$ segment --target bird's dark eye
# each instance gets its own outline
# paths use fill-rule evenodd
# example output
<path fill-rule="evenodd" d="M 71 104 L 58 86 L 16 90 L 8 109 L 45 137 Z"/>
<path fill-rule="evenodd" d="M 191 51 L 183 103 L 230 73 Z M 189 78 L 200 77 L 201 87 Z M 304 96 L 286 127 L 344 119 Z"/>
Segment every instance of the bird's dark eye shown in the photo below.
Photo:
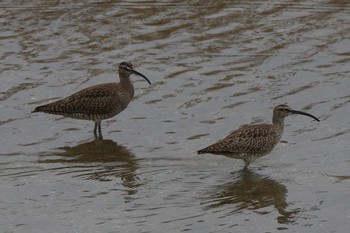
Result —
<path fill-rule="evenodd" d="M 131 63 L 126 62 L 122 62 L 121 64 L 120 62 L 119 68 L 124 71 L 129 71 L 133 69 L 133 67 Z"/>
<path fill-rule="evenodd" d="M 131 70 L 126 66 L 121 66 L 122 70 L 127 71 Z"/>

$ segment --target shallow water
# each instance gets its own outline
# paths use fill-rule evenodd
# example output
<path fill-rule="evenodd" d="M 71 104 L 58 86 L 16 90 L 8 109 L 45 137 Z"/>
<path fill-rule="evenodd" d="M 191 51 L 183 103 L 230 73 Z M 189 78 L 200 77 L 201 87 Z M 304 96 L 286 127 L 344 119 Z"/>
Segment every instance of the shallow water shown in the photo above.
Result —
<path fill-rule="evenodd" d="M 26 1 L 0 1 L 0 81 L 1 136 L 0 167 L 0 232 L 17 232 L 224 232 L 348 232 L 350 225 L 350 171 L 349 167 L 350 113 L 350 3 L 346 1 L 206 1 L 193 1 L 187 4 L 170 1 L 89 1 L 85 3 L 46 0 L 33 3 Z M 151 86 L 137 76 L 133 77 L 136 97 L 126 110 L 119 115 L 103 122 L 104 140 L 94 140 L 92 131 L 94 123 L 32 112 L 35 106 L 53 101 L 89 86 L 115 80 L 117 65 L 122 61 L 132 61 L 136 70 L 146 75 L 152 82 Z M 287 117 L 285 130 L 282 140 L 271 154 L 255 161 L 248 172 L 241 172 L 243 162 L 216 155 L 197 155 L 196 151 L 225 136 L 232 130 L 245 123 L 270 122 L 273 106 L 286 102 L 293 108 L 306 111 L 320 118 L 320 123 L 303 116 Z"/>

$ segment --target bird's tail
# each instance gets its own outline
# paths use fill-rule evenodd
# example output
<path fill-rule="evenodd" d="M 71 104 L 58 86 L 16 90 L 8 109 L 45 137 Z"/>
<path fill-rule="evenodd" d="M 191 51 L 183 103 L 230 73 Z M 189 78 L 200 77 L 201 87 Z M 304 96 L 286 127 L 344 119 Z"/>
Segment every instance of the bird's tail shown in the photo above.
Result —
<path fill-rule="evenodd" d="M 51 104 L 49 104 L 38 106 L 31 112 L 33 113 L 38 112 L 42 112 L 52 114 L 59 114 L 60 110 L 58 105 L 57 107 L 57 104 L 49 103 Z"/>
<path fill-rule="evenodd" d="M 39 106 L 37 107 L 32 111 L 30 112 L 32 113 L 39 112 L 43 112 L 42 108 L 43 110 L 43 106 Z"/>
<path fill-rule="evenodd" d="M 208 148 L 203 148 L 205 149 L 198 150 L 197 153 L 199 154 L 203 154 L 208 153 L 206 149 Z"/>

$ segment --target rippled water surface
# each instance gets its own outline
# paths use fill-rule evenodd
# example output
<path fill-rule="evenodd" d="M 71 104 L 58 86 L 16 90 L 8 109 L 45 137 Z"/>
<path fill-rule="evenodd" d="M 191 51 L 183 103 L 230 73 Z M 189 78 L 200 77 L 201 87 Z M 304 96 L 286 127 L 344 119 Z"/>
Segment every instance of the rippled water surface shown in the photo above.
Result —
<path fill-rule="evenodd" d="M 4 1 L 0 2 L 0 111 L 0 231 L 5 233 L 76 232 L 298 232 L 350 232 L 350 153 L 350 1 L 291 1 L 190 1 L 183 3 L 176 1 L 72 1 Z M 152 81 L 151 87 L 138 76 L 133 76 L 136 96 L 124 112 L 103 122 L 104 140 L 94 140 L 91 122 L 31 112 L 35 106 L 53 101 L 89 86 L 116 80 L 117 65 L 123 61 L 129 61 Z M 248 172 L 241 172 L 243 162 L 216 155 L 197 155 L 196 151 L 220 139 L 243 123 L 271 122 L 272 108 L 279 103 L 287 103 L 293 108 L 309 112 L 321 119 L 319 123 L 302 116 L 287 117 L 285 130 L 282 140 L 271 154 L 255 161 Z"/>

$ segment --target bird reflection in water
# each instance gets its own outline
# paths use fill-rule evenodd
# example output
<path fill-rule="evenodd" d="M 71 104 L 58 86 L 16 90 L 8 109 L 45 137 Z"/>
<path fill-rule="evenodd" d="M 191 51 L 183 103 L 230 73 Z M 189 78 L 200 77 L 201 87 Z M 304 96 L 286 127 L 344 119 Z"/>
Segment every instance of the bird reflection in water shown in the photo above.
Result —
<path fill-rule="evenodd" d="M 129 188 L 128 192 L 132 193 L 138 181 L 136 171 L 138 168 L 138 163 L 134 156 L 126 147 L 119 145 L 115 142 L 109 139 L 105 140 L 98 139 L 84 143 L 71 147 L 64 147 L 58 148 L 59 152 L 50 152 L 41 155 L 40 163 L 52 163 L 69 164 L 71 165 L 53 169 L 61 171 L 60 174 L 74 174 L 74 177 L 83 177 L 89 180 L 108 181 L 114 180 L 116 177 L 120 177 L 125 187 Z M 69 171 L 66 170 L 70 167 Z"/>
<path fill-rule="evenodd" d="M 226 205 L 234 205 L 234 209 L 230 213 L 239 213 L 245 210 L 250 210 L 262 215 L 266 213 L 266 207 L 273 206 L 276 208 L 280 215 L 276 220 L 280 223 L 288 223 L 293 222 L 295 217 L 298 213 L 298 210 L 287 211 L 288 204 L 286 200 L 288 189 L 282 184 L 266 176 L 263 176 L 255 173 L 250 170 L 244 170 L 234 173 L 235 176 L 234 181 L 215 187 L 215 193 L 209 195 L 210 200 L 206 203 L 207 209 L 216 208 Z M 258 211 L 263 208 L 265 208 L 261 211 Z"/>

